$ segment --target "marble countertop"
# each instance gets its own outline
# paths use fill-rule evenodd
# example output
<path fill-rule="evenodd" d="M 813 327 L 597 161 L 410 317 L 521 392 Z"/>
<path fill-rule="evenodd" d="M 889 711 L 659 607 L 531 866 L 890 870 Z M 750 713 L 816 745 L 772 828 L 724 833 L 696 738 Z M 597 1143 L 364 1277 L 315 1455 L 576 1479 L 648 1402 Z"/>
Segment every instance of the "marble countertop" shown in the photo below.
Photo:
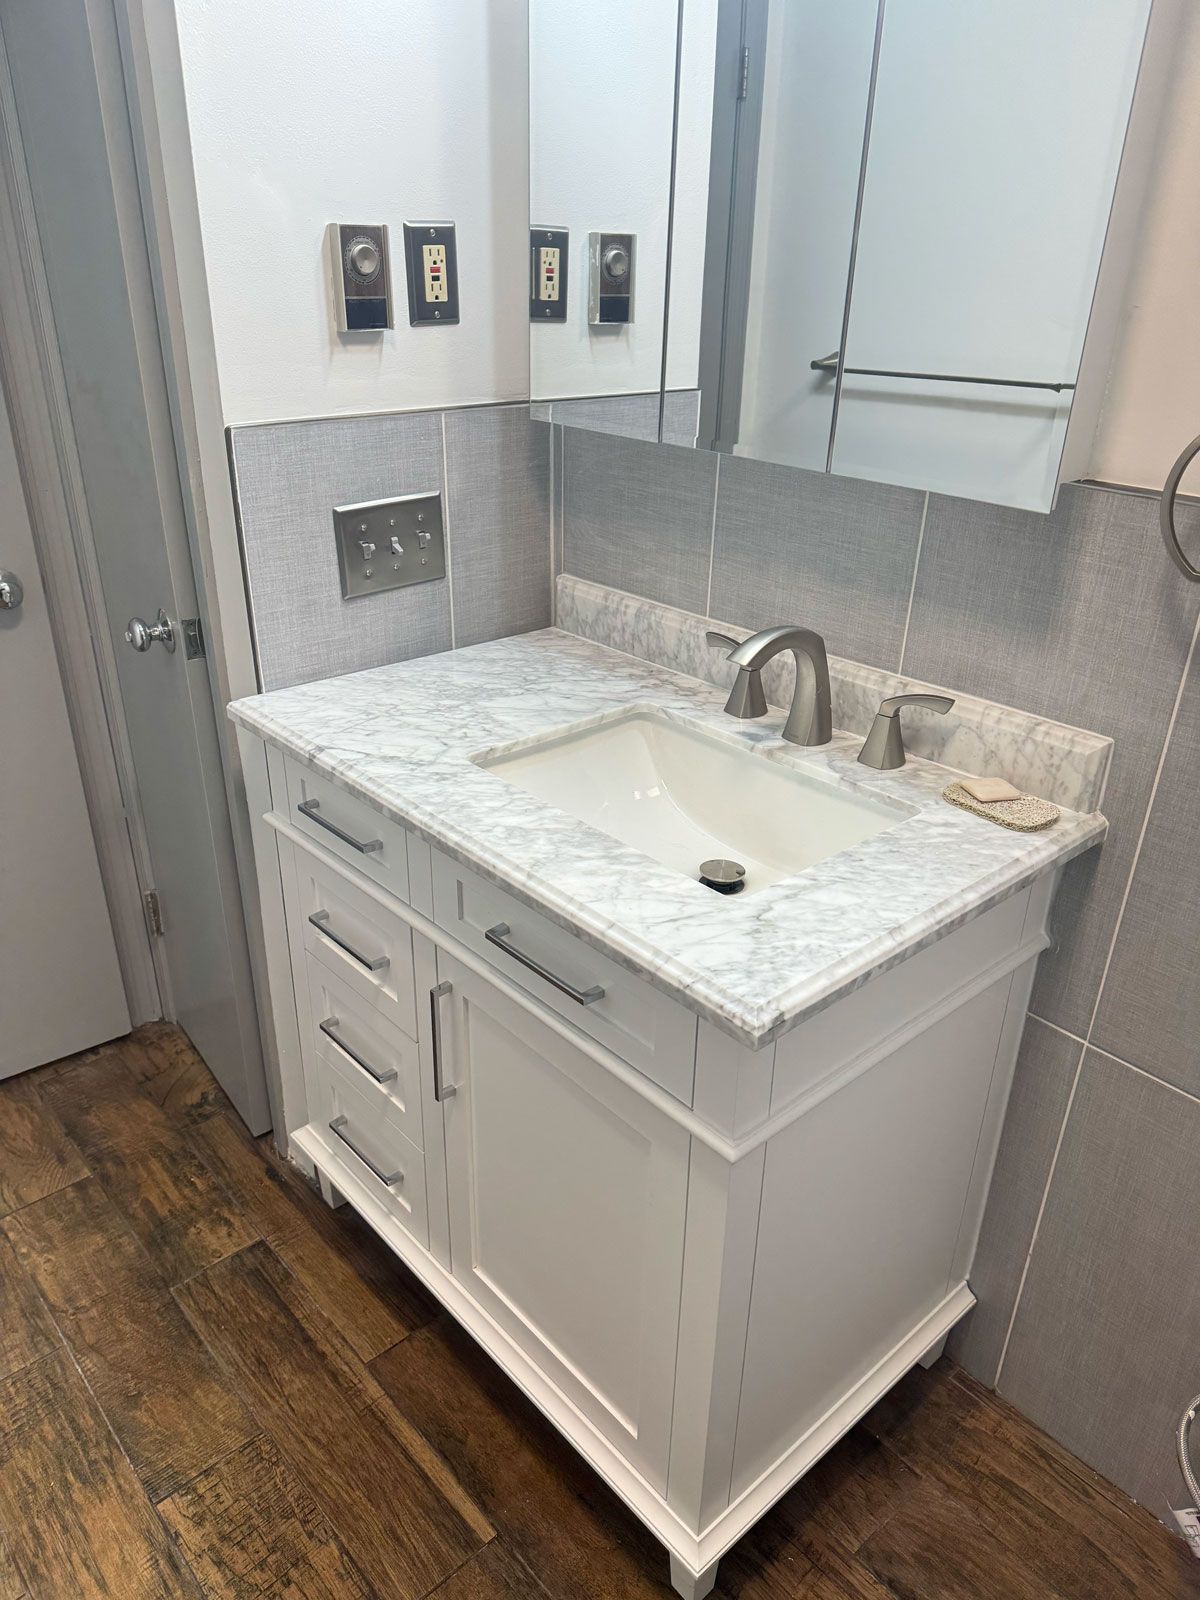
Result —
<path fill-rule="evenodd" d="M 1020 835 L 942 801 L 952 769 L 914 758 L 893 773 L 874 772 L 856 762 L 861 736 L 838 734 L 822 749 L 802 749 L 781 740 L 782 712 L 744 723 L 723 714 L 724 693 L 713 686 L 557 630 L 551 629 L 238 700 L 229 709 L 234 720 L 523 899 L 739 1040 L 755 1048 L 1099 841 L 1107 828 L 1102 815 L 1067 812 L 1046 832 Z M 906 808 L 909 813 L 875 837 L 752 894 L 724 898 L 479 767 L 473 759 L 529 743 L 582 721 L 635 707 L 653 707 L 757 753 Z"/>

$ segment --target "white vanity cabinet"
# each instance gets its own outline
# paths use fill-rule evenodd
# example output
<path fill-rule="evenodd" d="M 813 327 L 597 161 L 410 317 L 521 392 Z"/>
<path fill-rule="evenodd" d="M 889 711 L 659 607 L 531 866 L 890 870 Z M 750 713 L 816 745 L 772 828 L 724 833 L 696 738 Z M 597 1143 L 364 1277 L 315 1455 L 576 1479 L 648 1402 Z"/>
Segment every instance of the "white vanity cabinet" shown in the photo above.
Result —
<path fill-rule="evenodd" d="M 276 1130 L 290 1157 L 318 1175 L 330 1203 L 350 1202 L 665 1543 L 680 1594 L 707 1594 L 721 1554 L 913 1364 L 933 1354 L 973 1300 L 967 1281 L 1052 887 L 1049 872 L 755 1052 L 509 892 L 435 850 L 365 805 L 239 729 L 253 823 L 279 1081 Z"/>

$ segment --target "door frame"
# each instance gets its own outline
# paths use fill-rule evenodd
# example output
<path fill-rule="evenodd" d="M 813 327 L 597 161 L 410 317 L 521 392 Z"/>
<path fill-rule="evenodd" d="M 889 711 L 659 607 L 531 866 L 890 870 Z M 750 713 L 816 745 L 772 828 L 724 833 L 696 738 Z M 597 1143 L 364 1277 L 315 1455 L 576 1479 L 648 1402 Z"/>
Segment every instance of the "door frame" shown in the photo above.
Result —
<path fill-rule="evenodd" d="M 0 386 L 4 390 L 52 624 L 65 694 L 131 1018 L 135 1025 L 170 1013 L 170 977 L 161 953 L 149 933 L 144 897 L 154 882 L 109 632 L 104 624 L 94 543 L 76 450 L 63 371 L 40 263 L 41 250 L 21 142 L 8 60 L 0 34 Z"/>

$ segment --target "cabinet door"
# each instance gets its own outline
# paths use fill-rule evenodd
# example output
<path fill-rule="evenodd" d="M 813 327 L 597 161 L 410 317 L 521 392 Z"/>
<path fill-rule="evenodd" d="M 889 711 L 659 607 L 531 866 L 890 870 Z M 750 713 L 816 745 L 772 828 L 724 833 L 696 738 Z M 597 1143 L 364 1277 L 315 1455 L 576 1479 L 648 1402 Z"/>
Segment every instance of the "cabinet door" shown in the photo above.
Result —
<path fill-rule="evenodd" d="M 661 1493 L 665 1488 L 674 1379 L 690 1140 L 685 1130 L 530 1011 L 498 992 L 492 985 L 439 951 L 438 976 L 452 987 L 441 999 L 441 1066 L 444 1100 L 453 1273 L 477 1302 L 513 1337 L 563 1393 Z"/>

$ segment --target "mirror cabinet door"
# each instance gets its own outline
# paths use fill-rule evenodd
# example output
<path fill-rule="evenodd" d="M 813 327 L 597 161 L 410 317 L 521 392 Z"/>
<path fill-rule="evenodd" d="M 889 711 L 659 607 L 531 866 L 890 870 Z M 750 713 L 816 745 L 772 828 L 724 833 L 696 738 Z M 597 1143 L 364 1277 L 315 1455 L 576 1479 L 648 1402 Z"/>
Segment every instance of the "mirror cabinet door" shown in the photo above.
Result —
<path fill-rule="evenodd" d="M 667 384 L 681 387 L 690 372 L 699 391 L 698 442 L 703 448 L 1041 510 L 1053 503 L 1146 35 L 1149 0 L 730 0 L 682 0 Z M 699 238 L 695 195 L 707 189 L 705 238 Z"/>
<path fill-rule="evenodd" d="M 678 0 L 655 0 L 617 12 L 588 0 L 529 0 L 530 60 L 530 364 L 533 415 L 569 425 L 649 440 L 660 438 L 660 422 L 676 83 Z M 695 374 L 691 384 L 689 445 L 695 440 Z M 707 74 L 710 97 L 713 62 L 710 40 Z M 685 205 L 678 212 L 678 227 L 687 227 Z"/>

